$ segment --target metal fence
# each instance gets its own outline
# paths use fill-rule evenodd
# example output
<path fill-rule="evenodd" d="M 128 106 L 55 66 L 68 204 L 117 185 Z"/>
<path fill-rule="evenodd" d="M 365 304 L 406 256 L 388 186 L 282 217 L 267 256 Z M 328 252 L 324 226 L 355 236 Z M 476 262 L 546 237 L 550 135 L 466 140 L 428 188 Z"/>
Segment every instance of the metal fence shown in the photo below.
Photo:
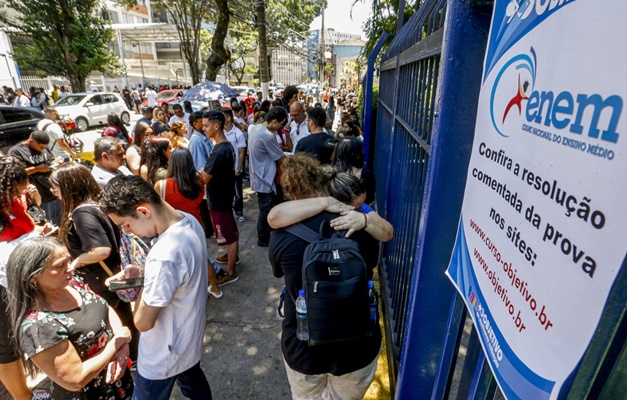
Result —
<path fill-rule="evenodd" d="M 376 133 L 367 145 L 374 147 L 372 163 L 377 181 L 377 207 L 380 214 L 394 225 L 395 238 L 385 245 L 380 269 L 382 298 L 390 375 L 396 399 L 499 399 L 503 397 L 490 370 L 474 327 L 462 300 L 445 274 L 455 241 L 473 138 L 483 64 L 493 5 L 491 0 L 425 0 L 414 15 L 397 34 L 381 59 Z M 624 348 L 627 332 L 625 313 L 625 295 L 615 289 L 608 300 L 608 305 L 590 345 L 579 366 L 558 396 L 565 399 L 610 398 L 626 389 L 627 353 Z M 614 286 L 623 287 L 627 281 L 627 273 L 620 273 Z M 371 98 L 372 89 L 366 85 L 366 99 Z"/>
<path fill-rule="evenodd" d="M 27 91 L 32 87 L 39 88 L 43 88 L 46 93 L 50 93 L 53 89 L 53 85 L 55 84 L 60 87 L 61 86 L 65 86 L 69 88 L 70 92 L 72 91 L 71 85 L 67 79 L 60 77 L 50 77 L 42 78 L 35 76 L 21 76 L 20 79 L 23 88 Z"/>

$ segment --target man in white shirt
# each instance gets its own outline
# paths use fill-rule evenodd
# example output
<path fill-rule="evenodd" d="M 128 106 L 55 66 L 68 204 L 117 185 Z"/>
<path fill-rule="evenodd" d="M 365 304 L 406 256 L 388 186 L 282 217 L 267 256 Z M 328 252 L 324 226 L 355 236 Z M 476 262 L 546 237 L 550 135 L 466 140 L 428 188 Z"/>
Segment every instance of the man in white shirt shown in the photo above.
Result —
<path fill-rule="evenodd" d="M 233 208 L 237 216 L 238 222 L 244 222 L 246 219 L 243 213 L 243 166 L 245 158 L 246 148 L 246 140 L 242 131 L 233 124 L 233 111 L 229 109 L 225 109 L 223 112 L 225 116 L 224 132 L 227 139 L 232 145 L 235 152 L 235 198 Z"/>
<path fill-rule="evenodd" d="M 152 86 L 148 86 L 144 92 L 144 97 L 146 98 L 148 107 L 155 107 L 158 105 L 157 100 L 157 93 L 153 90 Z"/>
<path fill-rule="evenodd" d="M 124 166 L 125 154 L 122 141 L 116 138 L 104 136 L 95 140 L 94 145 L 94 157 L 96 164 L 92 169 L 91 173 L 102 190 L 110 180 L 116 176 L 121 175 L 132 175 L 132 172 Z"/>
<path fill-rule="evenodd" d="M 37 126 L 37 130 L 42 130 L 50 137 L 50 141 L 48 145 L 48 148 L 55 158 L 62 156 L 68 156 L 75 160 L 77 156 L 66 142 L 63 131 L 56 121 L 59 121 L 59 114 L 57 110 L 54 106 L 46 106 L 44 110 L 46 118 L 38 122 Z"/>
<path fill-rule="evenodd" d="M 289 134 L 292 143 L 292 147 L 291 151 L 293 152 L 296 148 L 298 141 L 310 135 L 309 129 L 308 129 L 306 121 L 306 115 L 304 107 L 301 102 L 295 101 L 290 107 L 290 116 L 292 120 L 285 128 L 286 134 Z"/>
<path fill-rule="evenodd" d="M 193 128 L 190 123 L 190 117 L 189 113 L 184 113 L 182 106 L 179 104 L 174 104 L 173 107 L 173 114 L 170 118 L 168 123 L 171 128 L 173 123 L 178 121 L 182 121 L 186 123 L 187 127 L 187 134 L 184 136 L 189 140 L 193 132 Z"/>
<path fill-rule="evenodd" d="M 17 107 L 31 107 L 30 101 L 29 99 L 24 93 L 22 88 L 19 88 L 15 90 L 15 94 L 16 96 L 13 105 Z"/>
<path fill-rule="evenodd" d="M 174 383 L 177 382 L 183 395 L 191 399 L 211 399 L 211 389 L 200 366 L 206 317 L 207 289 L 208 285 L 207 264 L 208 255 L 204 232 L 199 222 L 191 215 L 178 211 L 162 200 L 150 183 L 137 176 L 117 176 L 110 181 L 101 195 L 100 207 L 112 220 L 126 232 L 131 232 L 141 237 L 159 237 L 147 256 L 144 271 L 144 287 L 135 303 L 134 323 L 141 333 L 133 399 L 169 399 Z"/>

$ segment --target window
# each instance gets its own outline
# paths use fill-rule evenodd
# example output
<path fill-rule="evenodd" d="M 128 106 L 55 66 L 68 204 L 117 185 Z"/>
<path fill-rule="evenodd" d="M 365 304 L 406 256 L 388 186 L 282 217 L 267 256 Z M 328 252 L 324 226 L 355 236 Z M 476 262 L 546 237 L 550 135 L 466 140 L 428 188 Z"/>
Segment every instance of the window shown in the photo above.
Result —
<path fill-rule="evenodd" d="M 135 23 L 134 18 L 133 16 L 128 14 L 122 13 L 122 22 L 125 23 Z"/>
<path fill-rule="evenodd" d="M 108 14 L 111 21 L 111 23 L 115 24 L 119 23 L 119 15 L 117 11 L 111 10 L 107 10 Z"/>
<path fill-rule="evenodd" d="M 115 95 L 111 94 L 105 94 L 107 95 L 103 95 L 104 99 L 106 103 L 114 103 L 119 101 L 117 97 Z"/>
<path fill-rule="evenodd" d="M 23 121 L 27 121 L 33 119 L 33 115 L 27 110 L 17 109 L 2 109 L 1 112 L 6 124 L 7 123 L 15 123 Z"/>

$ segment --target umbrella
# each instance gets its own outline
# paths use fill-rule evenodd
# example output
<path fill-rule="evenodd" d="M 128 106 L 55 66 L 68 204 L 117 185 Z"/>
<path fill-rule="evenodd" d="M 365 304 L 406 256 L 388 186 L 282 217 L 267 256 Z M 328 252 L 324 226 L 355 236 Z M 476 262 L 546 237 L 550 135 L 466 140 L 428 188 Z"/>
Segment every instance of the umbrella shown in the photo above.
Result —
<path fill-rule="evenodd" d="M 182 96 L 182 100 L 205 102 L 211 100 L 222 100 L 223 98 L 236 95 L 236 93 L 227 85 L 211 81 L 207 81 L 198 84 L 189 90 Z"/>

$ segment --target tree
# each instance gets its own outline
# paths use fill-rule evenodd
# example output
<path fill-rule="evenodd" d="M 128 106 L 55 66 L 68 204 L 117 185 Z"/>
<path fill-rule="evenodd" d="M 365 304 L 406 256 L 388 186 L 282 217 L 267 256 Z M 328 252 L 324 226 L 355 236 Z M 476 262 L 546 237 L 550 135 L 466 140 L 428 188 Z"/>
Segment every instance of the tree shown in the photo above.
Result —
<path fill-rule="evenodd" d="M 364 30 L 367 40 L 362 57 L 366 59 L 371 52 L 384 31 L 391 35 L 386 45 L 389 44 L 396 33 L 398 17 L 399 0 L 353 0 L 353 6 L 359 2 L 371 1 L 372 15 L 364 25 Z M 407 22 L 418 8 L 419 8 L 425 0 L 414 0 L 414 7 L 410 6 L 410 1 L 406 1 L 406 5 L 404 11 L 404 21 Z M 363 59 L 359 61 L 363 64 Z"/>
<path fill-rule="evenodd" d="M 229 56 L 225 47 L 224 44 L 228 31 L 230 19 L 230 12 L 228 4 L 228 0 L 214 0 L 215 3 L 218 9 L 216 27 L 212 38 L 211 47 L 211 52 L 209 56 L 206 60 L 206 78 L 209 80 L 215 81 L 220 69 L 228 60 Z"/>
<path fill-rule="evenodd" d="M 70 82 L 74 92 L 85 91 L 85 81 L 94 70 L 104 72 L 108 69 L 117 68 L 117 57 L 113 55 L 110 49 L 114 34 L 107 26 L 110 22 L 106 9 L 99 0 L 4 0 L 0 2 L 5 8 L 12 9 L 17 15 L 8 16 L 5 12 L 0 13 L 0 22 L 17 30 L 19 34 L 29 37 L 33 45 L 17 45 L 14 49 L 14 58 L 23 67 L 35 69 L 51 75 L 65 76 Z"/>

